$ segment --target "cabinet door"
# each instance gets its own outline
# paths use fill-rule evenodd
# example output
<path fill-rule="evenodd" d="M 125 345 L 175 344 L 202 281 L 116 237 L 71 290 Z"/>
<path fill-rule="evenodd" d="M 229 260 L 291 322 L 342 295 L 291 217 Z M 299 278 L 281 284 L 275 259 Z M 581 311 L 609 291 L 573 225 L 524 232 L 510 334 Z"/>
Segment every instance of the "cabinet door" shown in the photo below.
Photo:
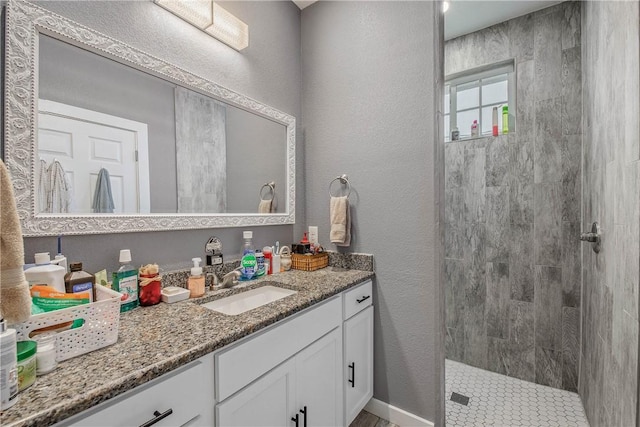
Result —
<path fill-rule="evenodd" d="M 332 331 L 300 352 L 296 357 L 297 402 L 300 421 L 298 427 L 325 426 L 337 426 L 342 425 L 343 409 L 343 389 L 341 381 L 343 375 L 342 366 L 342 333 L 341 328 L 337 328 Z"/>
<path fill-rule="evenodd" d="M 294 406 L 295 396 L 295 361 L 290 359 L 240 391 L 216 406 L 217 427 L 236 426 L 240 427 L 259 426 L 293 426 L 296 424 L 290 419 L 296 414 L 297 410 Z"/>
<path fill-rule="evenodd" d="M 348 320 L 344 324 L 345 365 L 345 377 L 344 382 L 345 388 L 346 416 L 345 425 L 349 425 L 364 407 L 373 395 L 373 307 L 370 307 Z"/>

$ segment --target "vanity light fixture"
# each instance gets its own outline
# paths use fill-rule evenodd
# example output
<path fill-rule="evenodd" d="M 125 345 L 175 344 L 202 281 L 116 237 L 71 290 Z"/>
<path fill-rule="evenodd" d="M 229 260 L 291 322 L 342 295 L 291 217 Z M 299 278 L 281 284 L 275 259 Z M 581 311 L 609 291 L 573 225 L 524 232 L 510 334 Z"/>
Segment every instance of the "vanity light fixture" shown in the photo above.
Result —
<path fill-rule="evenodd" d="M 224 43 L 237 50 L 240 51 L 249 46 L 249 32 L 248 25 L 216 3 L 210 0 L 153 0 L 156 4 L 168 10 L 184 20 L 188 22 Z"/>

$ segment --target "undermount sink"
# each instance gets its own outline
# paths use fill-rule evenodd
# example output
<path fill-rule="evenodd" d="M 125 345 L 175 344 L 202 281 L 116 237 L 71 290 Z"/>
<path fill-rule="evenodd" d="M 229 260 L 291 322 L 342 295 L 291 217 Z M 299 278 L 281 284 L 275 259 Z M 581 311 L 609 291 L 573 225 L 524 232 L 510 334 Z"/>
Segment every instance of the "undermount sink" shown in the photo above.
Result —
<path fill-rule="evenodd" d="M 217 300 L 202 304 L 205 308 L 228 315 L 237 315 L 297 293 L 297 291 L 286 289 L 268 285 L 258 288 L 233 295 Z"/>

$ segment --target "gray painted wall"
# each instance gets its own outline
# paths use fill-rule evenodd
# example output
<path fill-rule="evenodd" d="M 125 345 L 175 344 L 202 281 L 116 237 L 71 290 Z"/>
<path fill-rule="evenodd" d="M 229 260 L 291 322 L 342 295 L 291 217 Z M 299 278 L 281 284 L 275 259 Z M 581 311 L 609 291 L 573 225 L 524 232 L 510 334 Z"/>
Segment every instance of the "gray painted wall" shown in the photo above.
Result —
<path fill-rule="evenodd" d="M 583 308 L 580 386 L 579 390 L 589 422 L 594 426 L 607 426 L 612 425 L 635 426 L 637 422 L 638 350 L 638 308 L 640 269 L 640 150 L 638 118 L 640 114 L 639 64 L 640 12 L 637 2 L 585 2 L 583 8 L 582 58 L 583 62 L 583 136 L 584 166 L 583 230 L 590 229 L 591 221 L 599 221 L 603 229 L 602 250 L 597 256 L 587 244 L 583 245 Z"/>
<path fill-rule="evenodd" d="M 580 305 L 580 247 L 577 238 L 580 230 L 581 118 L 580 3 L 566 2 L 447 42 L 445 46 L 445 71 L 452 73 L 514 58 L 516 63 L 516 131 L 510 135 L 447 143 L 445 150 L 446 167 L 445 234 L 447 322 L 446 353 L 448 358 L 525 380 L 573 391 L 577 391 Z"/>
<path fill-rule="evenodd" d="M 225 8 L 250 25 L 250 46 L 240 53 L 219 42 L 165 10 L 148 1 L 134 2 L 126 1 L 92 2 L 62 1 L 38 3 L 46 8 L 171 62 L 176 63 L 197 74 L 300 118 L 301 114 L 300 17 L 300 10 L 291 2 L 222 2 Z M 63 250 L 71 259 L 83 261 L 87 270 L 94 271 L 104 268 L 112 269 L 117 266 L 118 249 L 131 248 L 135 263 L 157 262 L 163 264 L 188 261 L 195 256 L 201 256 L 207 239 L 214 234 L 222 239 L 225 255 L 239 254 L 241 243 L 241 228 L 177 231 L 87 236 L 69 236 L 64 238 Z M 276 241 L 287 242 L 292 241 L 294 227 L 301 229 L 304 216 L 304 176 L 302 168 L 297 168 L 297 226 L 271 226 L 254 228 L 254 241 L 258 246 Z M 56 252 L 55 238 L 25 238 L 25 254 L 42 251 Z M 302 137 L 298 128 L 298 163 L 303 163 Z"/>
<path fill-rule="evenodd" d="M 374 397 L 442 425 L 443 368 L 442 319 L 440 284 L 442 235 L 440 224 L 443 187 L 439 165 L 443 165 L 442 136 L 438 136 L 441 100 L 437 85 L 442 79 L 441 50 L 442 30 L 437 2 L 318 2 L 302 11 L 303 117 L 306 146 L 305 164 L 307 225 L 319 225 L 320 243 L 327 248 L 336 249 L 329 241 L 329 181 L 339 174 L 348 173 L 351 184 L 352 243 L 348 251 L 374 253 L 376 265 L 374 285 L 375 310 Z"/>

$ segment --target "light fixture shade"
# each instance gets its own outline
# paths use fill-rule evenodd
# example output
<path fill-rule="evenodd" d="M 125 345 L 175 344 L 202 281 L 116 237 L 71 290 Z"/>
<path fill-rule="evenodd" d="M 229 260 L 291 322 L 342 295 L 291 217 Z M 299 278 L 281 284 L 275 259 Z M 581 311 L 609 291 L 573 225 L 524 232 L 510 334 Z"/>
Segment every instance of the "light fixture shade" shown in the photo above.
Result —
<path fill-rule="evenodd" d="M 212 25 L 213 21 L 212 0 L 154 0 L 155 3 L 166 9 L 202 30 Z"/>
<path fill-rule="evenodd" d="M 214 2 L 213 5 L 213 24 L 204 30 L 214 37 L 235 49 L 239 51 L 249 46 L 249 32 L 248 25 L 220 6 Z"/>

